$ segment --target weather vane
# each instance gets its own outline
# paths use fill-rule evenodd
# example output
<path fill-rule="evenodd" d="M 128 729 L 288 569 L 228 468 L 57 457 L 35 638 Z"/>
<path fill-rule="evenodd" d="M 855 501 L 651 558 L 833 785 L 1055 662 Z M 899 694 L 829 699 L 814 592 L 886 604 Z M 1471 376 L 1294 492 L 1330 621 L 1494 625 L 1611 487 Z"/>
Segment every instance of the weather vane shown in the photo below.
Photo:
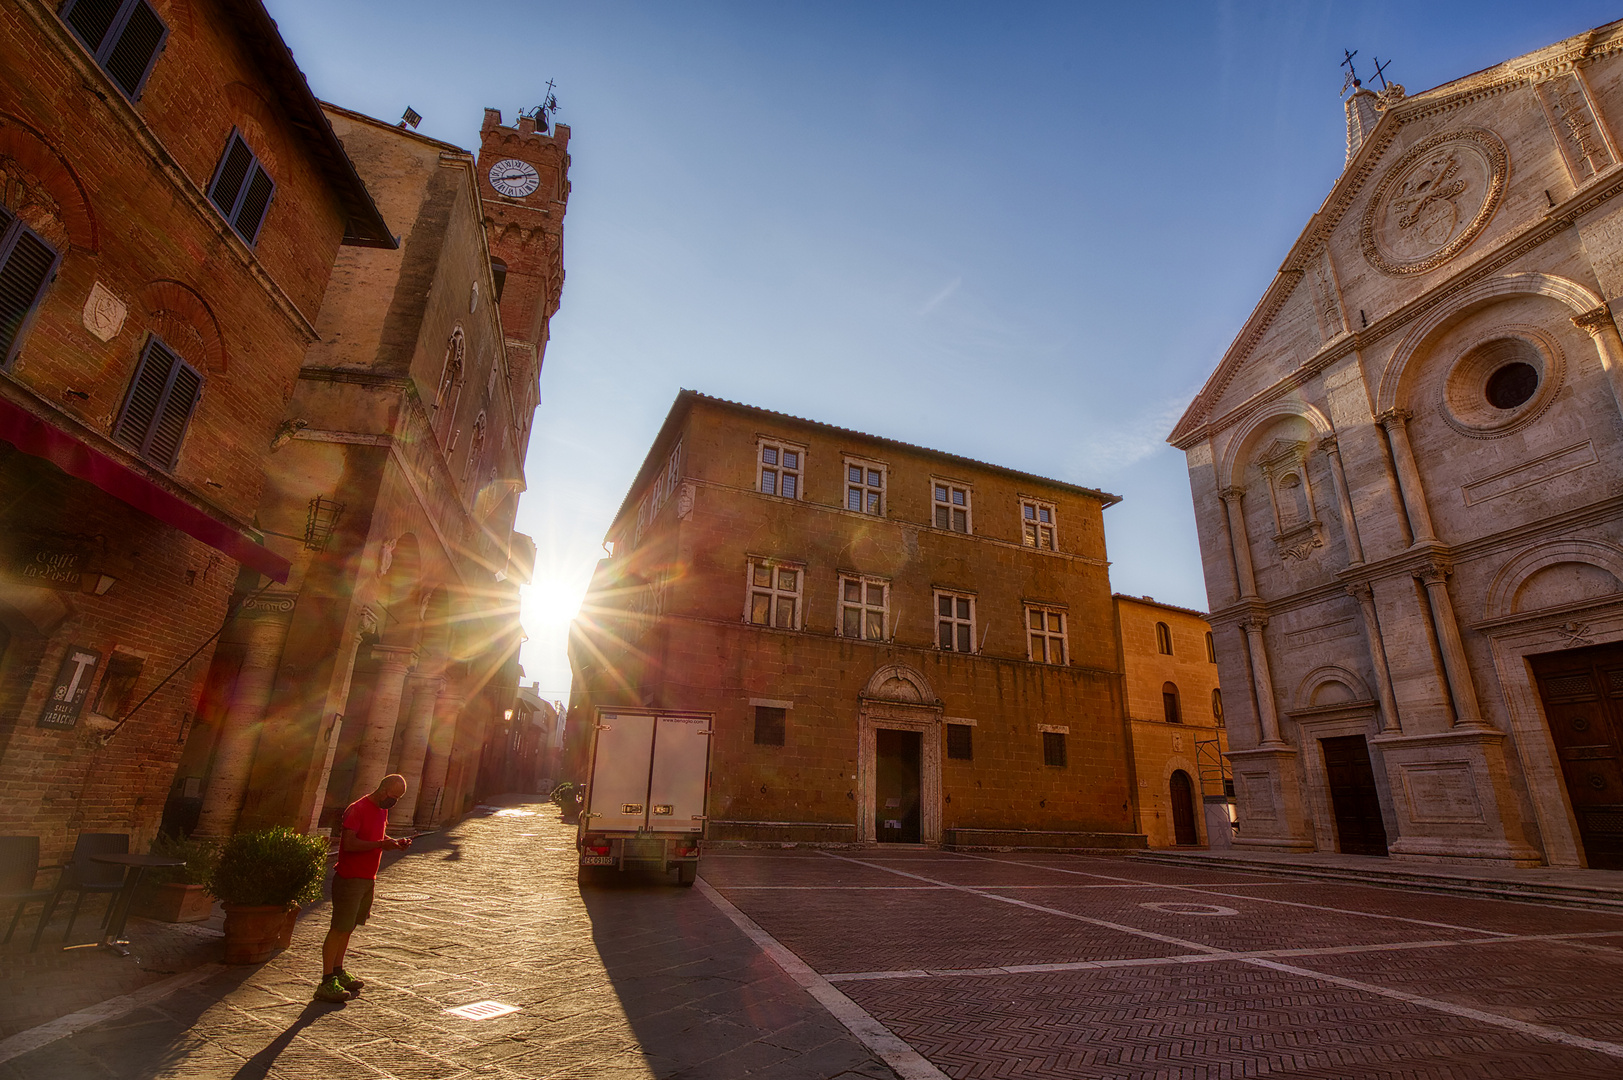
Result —
<path fill-rule="evenodd" d="M 555 87 L 554 80 L 549 79 L 546 88 L 546 93 L 542 104 L 528 110 L 522 108 L 518 111 L 520 116 L 535 119 L 538 127 L 544 131 L 550 127 L 550 118 L 558 111 L 558 104 L 553 91 Z"/>
<path fill-rule="evenodd" d="M 1356 76 L 1356 72 L 1352 60 L 1357 54 L 1357 50 L 1349 51 L 1344 48 L 1344 59 L 1339 66 L 1347 67 L 1348 71 L 1342 87 L 1340 93 L 1345 94 L 1349 88 L 1356 88 L 1361 87 L 1361 82 Z"/>

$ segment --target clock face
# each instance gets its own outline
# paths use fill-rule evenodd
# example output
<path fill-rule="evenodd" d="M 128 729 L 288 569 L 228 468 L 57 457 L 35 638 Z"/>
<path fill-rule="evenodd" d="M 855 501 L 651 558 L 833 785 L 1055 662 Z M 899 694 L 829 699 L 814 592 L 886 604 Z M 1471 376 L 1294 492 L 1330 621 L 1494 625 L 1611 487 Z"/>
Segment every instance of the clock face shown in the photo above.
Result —
<path fill-rule="evenodd" d="M 539 177 L 534 167 L 527 163 L 516 159 L 505 159 L 495 163 L 491 168 L 489 175 L 490 183 L 495 190 L 508 197 L 517 198 L 527 197 L 535 191 L 539 184 Z"/>

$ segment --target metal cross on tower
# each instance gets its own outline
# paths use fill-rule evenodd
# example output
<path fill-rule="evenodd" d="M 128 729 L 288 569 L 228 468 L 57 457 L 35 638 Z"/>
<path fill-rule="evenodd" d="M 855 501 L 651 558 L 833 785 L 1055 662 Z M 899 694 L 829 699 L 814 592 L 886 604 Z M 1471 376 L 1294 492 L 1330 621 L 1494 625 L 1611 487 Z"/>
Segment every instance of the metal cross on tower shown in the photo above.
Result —
<path fill-rule="evenodd" d="M 1357 54 L 1357 50 L 1349 51 L 1344 48 L 1344 59 L 1339 66 L 1347 67 L 1348 71 L 1340 92 L 1344 95 L 1349 88 L 1357 88 L 1361 86 L 1361 82 L 1356 76 L 1356 72 L 1353 63 L 1353 59 Z"/>
<path fill-rule="evenodd" d="M 1383 90 L 1387 89 L 1388 85 L 1383 73 L 1385 68 L 1391 64 L 1390 60 L 1384 63 L 1380 62 L 1378 57 L 1372 57 L 1375 65 L 1375 78 L 1380 79 L 1381 85 Z"/>

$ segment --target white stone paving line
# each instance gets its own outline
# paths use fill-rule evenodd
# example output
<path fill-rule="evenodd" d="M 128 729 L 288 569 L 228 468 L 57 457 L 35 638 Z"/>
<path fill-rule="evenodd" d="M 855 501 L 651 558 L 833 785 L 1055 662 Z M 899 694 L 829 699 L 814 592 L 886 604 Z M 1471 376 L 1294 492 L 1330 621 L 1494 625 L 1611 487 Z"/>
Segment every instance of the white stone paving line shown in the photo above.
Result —
<path fill-rule="evenodd" d="M 704 896 L 865 1046 L 879 1057 L 904 1080 L 947 1080 L 947 1076 L 883 1024 L 836 988 L 725 898 L 700 876 L 695 885 Z"/>
<path fill-rule="evenodd" d="M 0 1064 L 105 1021 L 115 1019 L 152 1004 L 179 990 L 210 977 L 224 969 L 221 964 L 207 964 L 124 995 L 115 997 L 18 1033 L 0 1042 Z"/>
<path fill-rule="evenodd" d="M 1550 1026 L 1531 1023 L 1399 990 L 1255 957 L 1233 954 L 1212 959 L 1224 959 L 1333 984 L 1502 1028 L 1529 1036 L 1623 1059 L 1623 1044 L 1591 1039 Z M 982 889 L 927 878 L 889 867 L 879 866 L 888 872 L 937 884 L 973 895 L 1074 920 L 1119 930 L 1132 935 L 1181 945 L 1207 955 L 1222 953 L 1221 949 L 1092 918 L 987 892 Z M 878 864 L 825 852 L 826 857 L 860 865 L 873 866 Z M 1502 938 L 1515 936 L 1495 931 L 1477 931 Z"/>

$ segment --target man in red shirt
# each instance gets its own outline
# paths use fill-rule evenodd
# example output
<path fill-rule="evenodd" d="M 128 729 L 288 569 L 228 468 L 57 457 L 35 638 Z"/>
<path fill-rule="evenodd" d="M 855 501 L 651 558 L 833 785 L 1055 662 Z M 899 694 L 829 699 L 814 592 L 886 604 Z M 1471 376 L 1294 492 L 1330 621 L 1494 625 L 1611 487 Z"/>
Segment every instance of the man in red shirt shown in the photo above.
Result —
<path fill-rule="evenodd" d="M 411 838 L 390 838 L 384 835 L 389 811 L 405 793 L 408 785 L 400 774 L 386 775 L 372 792 L 349 805 L 342 818 L 342 837 L 332 889 L 332 924 L 323 946 L 323 978 L 314 994 L 317 1001 L 343 1002 L 357 995 L 365 983 L 344 971 L 343 962 L 353 930 L 368 920 L 378 871 L 384 849 L 404 850 L 410 846 Z"/>

